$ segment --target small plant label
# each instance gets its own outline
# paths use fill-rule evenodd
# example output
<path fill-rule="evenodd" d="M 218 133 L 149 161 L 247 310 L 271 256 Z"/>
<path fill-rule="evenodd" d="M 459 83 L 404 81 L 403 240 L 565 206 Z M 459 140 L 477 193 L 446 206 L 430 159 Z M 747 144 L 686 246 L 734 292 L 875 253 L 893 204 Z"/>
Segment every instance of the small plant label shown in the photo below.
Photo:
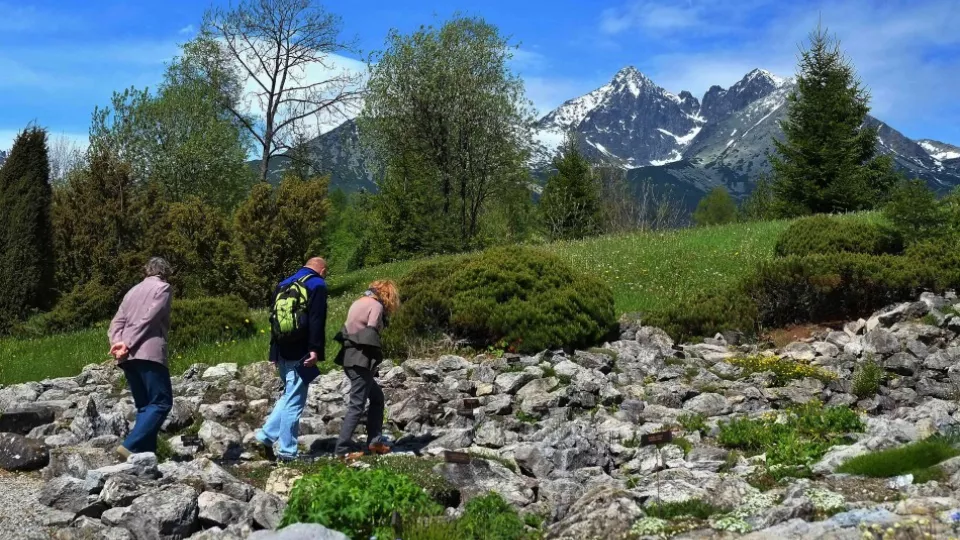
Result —
<path fill-rule="evenodd" d="M 181 435 L 181 444 L 184 446 L 201 446 L 201 441 L 199 436 L 195 435 Z"/>
<path fill-rule="evenodd" d="M 642 446 L 656 445 L 670 442 L 673 440 L 672 431 L 664 431 L 641 435 L 640 444 Z"/>
<path fill-rule="evenodd" d="M 471 454 L 464 452 L 460 452 L 444 451 L 443 453 L 444 461 L 448 463 L 463 464 L 467 464 L 471 463 L 472 458 Z"/>

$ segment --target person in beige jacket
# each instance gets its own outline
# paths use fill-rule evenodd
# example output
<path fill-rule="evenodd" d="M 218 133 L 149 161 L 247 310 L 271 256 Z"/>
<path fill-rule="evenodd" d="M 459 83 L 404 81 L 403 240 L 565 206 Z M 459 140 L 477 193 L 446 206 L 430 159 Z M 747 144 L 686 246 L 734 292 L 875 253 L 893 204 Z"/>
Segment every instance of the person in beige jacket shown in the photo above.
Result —
<path fill-rule="evenodd" d="M 171 288 L 167 281 L 172 271 L 170 264 L 162 258 L 154 257 L 145 266 L 145 279 L 127 293 L 109 327 L 108 335 L 111 346 L 110 353 L 123 370 L 137 409 L 135 425 L 121 446 L 117 447 L 117 453 L 126 459 L 131 453 L 156 452 L 158 433 L 173 404 L 171 380 L 167 363 L 167 338 L 170 326 Z"/>

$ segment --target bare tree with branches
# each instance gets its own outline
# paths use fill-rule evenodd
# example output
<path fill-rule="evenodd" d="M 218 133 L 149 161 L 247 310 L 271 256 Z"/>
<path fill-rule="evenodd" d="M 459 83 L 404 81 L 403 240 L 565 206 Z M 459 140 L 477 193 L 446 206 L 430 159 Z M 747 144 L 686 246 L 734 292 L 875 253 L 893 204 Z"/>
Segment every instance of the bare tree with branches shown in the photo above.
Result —
<path fill-rule="evenodd" d="M 332 55 L 353 50 L 353 44 L 340 39 L 341 20 L 312 0 L 242 0 L 238 5 L 207 12 L 203 30 L 221 44 L 223 55 L 230 59 L 262 112 L 251 115 L 239 108 L 244 104 L 226 104 L 261 148 L 260 179 L 266 181 L 270 159 L 293 148 L 297 134 L 305 123 L 312 119 L 318 122 L 347 117 L 351 109 L 359 104 L 363 73 L 353 73 L 337 67 Z"/>

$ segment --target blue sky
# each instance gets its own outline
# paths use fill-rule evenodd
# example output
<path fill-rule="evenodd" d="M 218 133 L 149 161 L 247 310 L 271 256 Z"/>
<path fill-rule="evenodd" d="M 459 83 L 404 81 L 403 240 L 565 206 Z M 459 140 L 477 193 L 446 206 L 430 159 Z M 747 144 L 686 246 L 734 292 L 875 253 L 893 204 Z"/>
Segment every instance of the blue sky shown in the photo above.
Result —
<path fill-rule="evenodd" d="M 486 17 L 521 46 L 512 65 L 524 77 L 528 94 L 541 113 L 607 82 L 620 67 L 634 65 L 663 87 L 674 92 L 689 90 L 699 97 L 713 84 L 731 85 L 756 66 L 784 76 L 793 75 L 798 45 L 819 20 L 837 34 L 872 94 L 874 114 L 912 138 L 929 138 L 960 144 L 960 0 L 890 1 L 853 0 L 784 2 L 779 0 L 547 0 L 419 0 L 326 1 L 326 7 L 343 18 L 344 35 L 356 37 L 359 49 L 367 53 L 380 48 L 390 27 L 406 31 L 442 20 L 455 11 Z M 94 106 L 107 104 L 112 92 L 128 86 L 151 86 L 160 80 L 165 62 L 177 53 L 177 45 L 192 36 L 208 3 L 184 0 L 42 0 L 14 2 L 0 0 L 0 148 L 7 148 L 16 132 L 33 120 L 54 134 L 84 140 Z M 360 70 L 362 64 L 346 57 L 341 65 Z"/>

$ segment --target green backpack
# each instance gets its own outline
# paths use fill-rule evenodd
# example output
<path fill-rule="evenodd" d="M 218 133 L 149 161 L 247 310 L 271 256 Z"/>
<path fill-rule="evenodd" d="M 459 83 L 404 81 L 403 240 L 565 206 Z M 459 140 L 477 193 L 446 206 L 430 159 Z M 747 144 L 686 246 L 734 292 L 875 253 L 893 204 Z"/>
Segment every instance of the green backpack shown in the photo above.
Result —
<path fill-rule="evenodd" d="M 306 286 L 307 280 L 313 276 L 309 274 L 299 279 L 281 287 L 276 296 L 271 311 L 270 320 L 272 336 L 275 342 L 282 343 L 293 341 L 303 337 L 308 327 L 308 290 Z"/>

